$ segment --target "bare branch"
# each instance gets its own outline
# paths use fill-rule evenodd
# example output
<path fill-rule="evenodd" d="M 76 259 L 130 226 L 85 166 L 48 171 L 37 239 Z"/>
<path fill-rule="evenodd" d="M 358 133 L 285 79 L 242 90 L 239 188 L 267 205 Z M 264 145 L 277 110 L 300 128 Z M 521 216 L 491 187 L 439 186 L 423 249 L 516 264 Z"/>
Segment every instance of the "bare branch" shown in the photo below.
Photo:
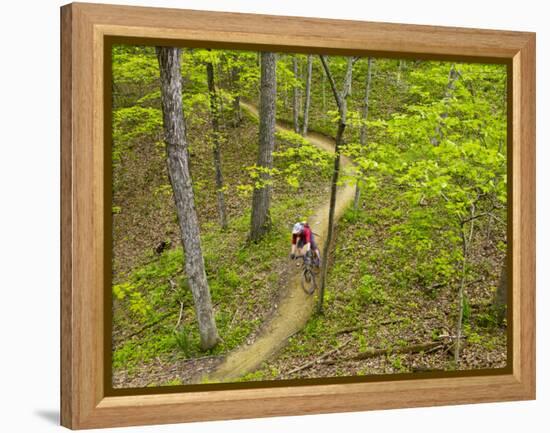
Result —
<path fill-rule="evenodd" d="M 495 209 L 494 206 L 493 208 L 486 212 L 481 213 L 476 215 L 474 215 L 466 219 L 462 220 L 461 221 L 461 225 L 463 225 L 473 220 L 484 217 L 485 216 L 491 216 L 492 214 L 491 212 Z"/>
<path fill-rule="evenodd" d="M 320 58 L 331 88 L 337 104 L 338 106 L 339 111 L 341 111 L 343 106 L 341 97 L 337 89 L 335 84 L 334 79 L 330 71 L 330 68 L 327 61 L 327 56 L 323 55 L 320 55 Z"/>

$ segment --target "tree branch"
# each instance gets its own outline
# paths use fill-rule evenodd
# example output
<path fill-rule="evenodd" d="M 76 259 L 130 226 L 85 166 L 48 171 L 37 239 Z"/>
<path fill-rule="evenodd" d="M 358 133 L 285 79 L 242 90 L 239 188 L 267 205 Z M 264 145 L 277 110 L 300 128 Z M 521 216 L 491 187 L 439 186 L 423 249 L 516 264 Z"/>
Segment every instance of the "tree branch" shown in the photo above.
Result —
<path fill-rule="evenodd" d="M 321 363 L 321 361 L 333 354 L 339 351 L 353 340 L 353 338 L 349 338 L 348 340 L 336 348 L 328 352 L 327 352 L 319 357 L 296 368 L 285 374 L 289 375 L 310 367 L 316 364 Z"/>
<path fill-rule="evenodd" d="M 398 354 L 407 353 L 415 353 L 424 352 L 439 346 L 444 347 L 445 345 L 440 342 L 428 342 L 430 343 L 425 343 L 390 349 L 372 349 L 365 351 L 347 359 L 352 360 L 362 360 L 374 357 L 381 355 Z"/>
<path fill-rule="evenodd" d="M 462 220 L 461 221 L 461 225 L 463 225 L 471 221 L 485 216 L 489 216 L 493 214 L 490 213 L 495 209 L 496 209 L 494 206 L 493 208 L 486 212 L 481 213 L 476 215 L 474 215 L 466 219 Z"/>
<path fill-rule="evenodd" d="M 337 104 L 340 112 L 342 109 L 342 100 L 340 95 L 336 87 L 336 85 L 333 77 L 330 71 L 330 68 L 327 62 L 327 56 L 323 55 L 320 55 L 320 58 L 331 88 Z"/>

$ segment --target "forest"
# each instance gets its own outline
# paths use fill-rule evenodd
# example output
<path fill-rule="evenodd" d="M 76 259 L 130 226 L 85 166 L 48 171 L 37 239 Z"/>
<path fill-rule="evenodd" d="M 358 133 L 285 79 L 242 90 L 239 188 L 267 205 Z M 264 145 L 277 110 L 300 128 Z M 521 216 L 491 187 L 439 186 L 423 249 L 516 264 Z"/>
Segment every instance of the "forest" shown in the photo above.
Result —
<path fill-rule="evenodd" d="M 114 389 L 226 382 L 260 381 L 501 368 L 507 365 L 507 74 L 506 65 L 428 60 L 121 45 L 112 48 L 112 377 Z M 321 262 L 311 274 L 315 285 L 311 291 L 302 288 L 307 262 L 289 257 L 294 223 L 307 221 L 319 246 Z"/>

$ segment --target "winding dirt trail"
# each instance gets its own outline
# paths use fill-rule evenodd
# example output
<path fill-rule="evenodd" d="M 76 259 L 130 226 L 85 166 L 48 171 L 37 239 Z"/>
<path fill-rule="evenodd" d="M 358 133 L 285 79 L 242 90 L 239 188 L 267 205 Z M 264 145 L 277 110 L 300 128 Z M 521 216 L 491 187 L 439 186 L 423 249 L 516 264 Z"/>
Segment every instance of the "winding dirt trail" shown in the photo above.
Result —
<path fill-rule="evenodd" d="M 217 366 L 215 370 L 200 380 L 210 382 L 229 382 L 257 369 L 263 361 L 270 357 L 286 345 L 288 338 L 304 327 L 314 308 L 314 296 L 308 295 L 301 289 L 299 269 L 289 266 L 289 270 L 292 274 L 289 279 L 289 287 L 285 297 L 280 300 L 278 309 L 262 327 L 256 339 L 249 345 L 242 345 L 228 354 L 222 363 Z M 319 248 L 323 251 L 325 241 L 327 237 L 329 208 L 329 196 L 325 201 L 314 213 L 309 219 L 312 229 L 318 236 Z M 349 204 L 353 201 L 355 189 L 353 184 L 342 185 L 338 190 L 335 212 L 335 222 L 339 219 Z M 334 140 L 318 133 L 312 132 L 305 137 L 309 142 L 322 149 L 334 153 Z M 258 118 L 258 110 L 252 105 L 241 101 L 241 106 L 253 115 Z M 351 161 L 345 157 L 341 157 L 341 170 L 351 166 Z M 276 125 L 277 130 L 291 130 L 279 120 Z"/>

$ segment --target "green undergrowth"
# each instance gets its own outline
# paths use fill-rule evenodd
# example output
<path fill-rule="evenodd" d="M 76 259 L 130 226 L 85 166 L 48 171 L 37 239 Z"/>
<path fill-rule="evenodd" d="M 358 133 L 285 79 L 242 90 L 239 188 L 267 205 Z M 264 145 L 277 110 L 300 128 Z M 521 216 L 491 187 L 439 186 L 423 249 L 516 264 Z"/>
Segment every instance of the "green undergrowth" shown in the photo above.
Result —
<path fill-rule="evenodd" d="M 207 225 L 201 237 L 205 266 L 219 333 L 223 338 L 222 342 L 212 350 L 203 353 L 199 348 L 199 336 L 196 324 L 192 296 L 183 269 L 184 255 L 181 247 L 169 249 L 147 264 L 133 271 L 125 282 L 113 286 L 113 295 L 116 305 L 115 328 L 126 330 L 126 339 L 122 334 L 115 342 L 113 357 L 113 368 L 118 369 L 125 368 L 131 371 L 141 362 L 147 362 L 157 357 L 175 359 L 183 359 L 224 353 L 242 344 L 251 333 L 258 328 L 263 318 L 260 314 L 269 309 L 277 294 L 280 276 L 272 271 L 283 265 L 281 261 L 286 259 L 289 239 L 289 222 L 311 211 L 305 198 L 294 197 L 274 205 L 272 209 L 273 229 L 259 244 L 249 244 L 245 241 L 250 219 L 249 213 L 231 220 L 227 230 L 222 231 L 214 224 Z M 135 336 L 128 338 L 130 334 L 150 326 Z M 182 318 L 176 329 L 182 303 Z"/>
<path fill-rule="evenodd" d="M 138 378 L 145 371 L 163 365 L 223 354 L 246 342 L 265 320 L 285 284 L 281 280 L 289 250 L 290 230 L 294 221 L 306 219 L 326 196 L 331 169 L 325 168 L 309 170 L 302 174 L 294 168 L 296 160 L 303 159 L 303 152 L 308 152 L 308 160 L 326 159 L 324 152 L 316 151 L 295 134 L 277 133 L 277 154 L 274 159 L 275 178 L 271 211 L 273 229 L 259 244 L 250 244 L 246 241 L 250 228 L 250 191 L 240 186 L 249 186 L 251 181 L 243 168 L 254 163 L 257 150 L 257 119 L 243 109 L 243 121 L 237 129 L 228 128 L 222 156 L 225 179 L 232 187 L 225 191 L 229 217 L 229 227 L 222 232 L 218 224 L 210 145 L 198 139 L 193 123 L 189 121 L 192 158 L 193 184 L 201 231 L 201 243 L 218 331 L 223 340 L 213 350 L 201 352 L 192 296 L 184 271 L 184 257 L 167 177 L 163 153 L 156 148 L 148 152 L 151 141 L 139 131 L 128 137 L 128 143 L 135 143 L 138 138 L 144 142 L 139 152 L 126 151 L 115 169 L 115 176 L 113 209 L 115 242 L 114 249 L 115 266 L 113 276 L 113 372 L 116 377 Z M 140 180 L 142 167 L 148 167 L 147 187 Z M 163 239 L 166 246 L 159 255 L 154 247 Z M 133 125 L 123 124 L 120 131 L 132 130 Z"/>
<path fill-rule="evenodd" d="M 456 299 L 459 281 L 458 272 L 461 257 L 459 239 L 436 226 L 423 228 L 414 221 L 418 231 L 413 237 L 404 235 L 414 209 L 404 213 L 401 209 L 402 203 L 391 194 L 393 186 L 385 184 L 380 192 L 371 194 L 368 203 L 358 210 L 348 209 L 338 224 L 335 245 L 332 252 L 332 265 L 329 269 L 323 314 L 313 316 L 302 331 L 291 338 L 286 348 L 275 358 L 267 362 L 248 379 L 263 380 L 287 378 L 349 375 L 410 372 L 416 362 L 427 362 L 430 368 L 451 370 L 455 368 L 451 358 L 440 354 L 429 359 L 411 355 L 397 354 L 382 356 L 380 361 L 349 364 L 337 362 L 329 367 L 321 365 L 290 375 L 286 373 L 346 343 L 345 351 L 338 356 L 353 356 L 371 349 L 392 349 L 414 344 L 438 341 L 439 337 L 453 331 L 457 318 Z M 465 337 L 466 355 L 460 368 L 480 368 L 490 366 L 492 362 L 502 362 L 501 358 L 506 352 L 506 328 L 499 327 L 490 309 L 490 304 L 498 279 L 499 269 L 490 258 L 476 257 L 476 262 L 467 268 L 467 282 L 485 281 L 491 288 L 489 292 L 471 283 L 465 293 L 464 324 L 463 333 Z M 485 357 L 488 352 L 496 353 L 497 361 Z M 499 250 L 494 256 L 503 255 L 505 251 Z"/>

